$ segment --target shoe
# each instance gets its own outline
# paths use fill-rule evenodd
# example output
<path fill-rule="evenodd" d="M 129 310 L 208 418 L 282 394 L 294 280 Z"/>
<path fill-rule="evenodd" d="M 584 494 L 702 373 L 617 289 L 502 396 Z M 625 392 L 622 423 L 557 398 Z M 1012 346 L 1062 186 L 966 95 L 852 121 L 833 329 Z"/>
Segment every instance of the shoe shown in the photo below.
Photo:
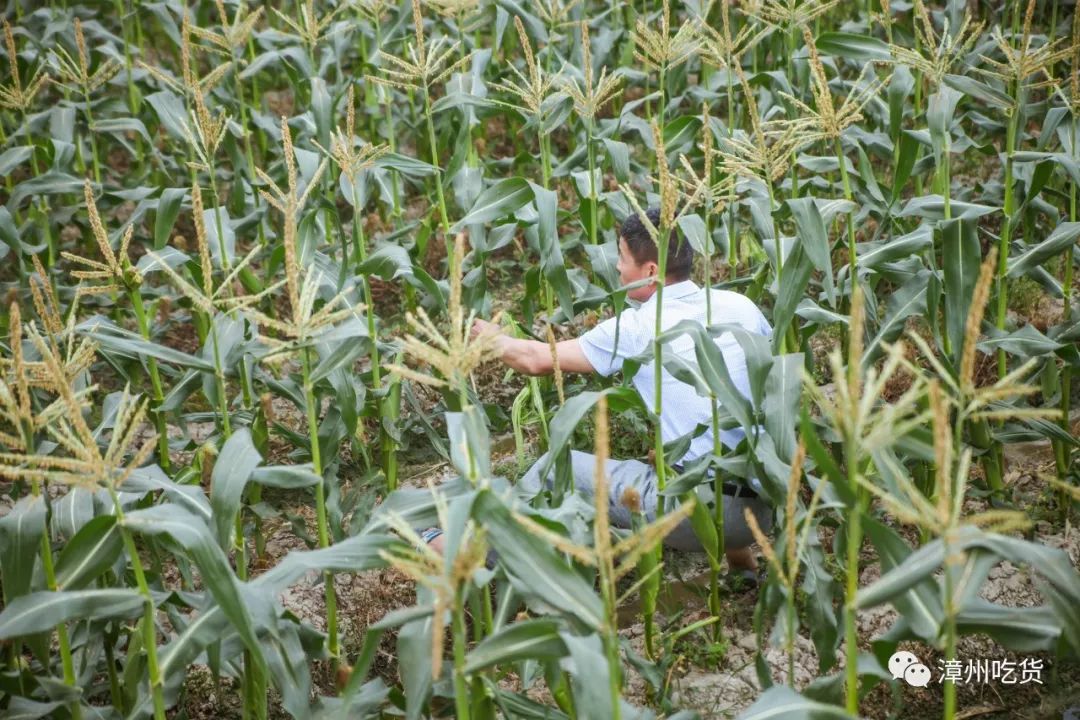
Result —
<path fill-rule="evenodd" d="M 436 538 L 443 534 L 443 529 L 436 527 L 430 527 L 425 529 L 417 528 L 414 529 L 425 544 L 429 544 Z"/>

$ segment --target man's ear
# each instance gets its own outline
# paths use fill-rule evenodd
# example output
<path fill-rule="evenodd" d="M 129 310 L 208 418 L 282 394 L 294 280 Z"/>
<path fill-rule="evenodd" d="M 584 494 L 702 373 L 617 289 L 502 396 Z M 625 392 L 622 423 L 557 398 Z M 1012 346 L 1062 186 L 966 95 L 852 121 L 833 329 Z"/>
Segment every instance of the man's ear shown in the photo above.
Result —
<path fill-rule="evenodd" d="M 651 260 L 646 262 L 645 267 L 646 272 L 644 277 L 650 277 L 654 278 L 658 277 L 659 270 L 659 266 L 657 262 Z"/>

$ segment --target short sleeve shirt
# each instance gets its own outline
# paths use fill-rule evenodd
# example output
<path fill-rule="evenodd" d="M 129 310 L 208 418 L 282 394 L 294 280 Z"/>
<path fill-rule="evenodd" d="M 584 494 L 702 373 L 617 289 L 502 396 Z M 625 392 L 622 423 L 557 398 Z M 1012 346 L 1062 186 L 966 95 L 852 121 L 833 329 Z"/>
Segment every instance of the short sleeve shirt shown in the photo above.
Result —
<path fill-rule="evenodd" d="M 656 325 L 656 295 L 636 308 L 628 308 L 618 315 L 599 324 L 578 338 L 582 351 L 596 372 L 607 377 L 622 369 L 624 362 L 645 352 L 654 340 Z M 706 325 L 706 292 L 711 292 L 711 319 L 713 324 L 735 324 L 752 333 L 771 336 L 771 327 L 759 308 L 748 298 L 736 292 L 715 289 L 708 291 L 687 280 L 664 287 L 660 329 L 666 330 L 686 319 Z M 675 378 L 666 370 L 662 371 L 661 439 L 668 442 L 691 432 L 700 424 L 709 426 L 711 419 L 711 400 L 698 394 L 696 388 Z M 734 384 L 746 398 L 751 394 L 743 350 L 731 333 L 723 333 L 714 340 L 720 349 Z M 631 380 L 647 407 L 654 408 L 654 361 L 640 365 Z M 693 440 L 682 462 L 687 462 L 713 451 L 713 438 L 711 428 Z M 694 338 L 683 335 L 665 346 L 665 352 L 692 358 L 694 354 Z M 745 434 L 740 427 L 721 431 L 721 442 L 728 447 L 735 447 Z"/>

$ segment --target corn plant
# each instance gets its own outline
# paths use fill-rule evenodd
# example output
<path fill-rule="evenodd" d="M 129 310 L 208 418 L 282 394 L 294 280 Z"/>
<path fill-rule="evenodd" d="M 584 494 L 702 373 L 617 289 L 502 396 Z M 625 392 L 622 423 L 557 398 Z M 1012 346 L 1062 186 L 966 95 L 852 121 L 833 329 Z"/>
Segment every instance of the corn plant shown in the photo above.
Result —
<path fill-rule="evenodd" d="M 609 75 L 605 66 L 601 71 L 599 78 L 595 78 L 588 24 L 583 21 L 579 24 L 581 43 L 581 56 L 580 81 L 575 77 L 564 77 L 563 88 L 573 101 L 574 108 L 581 120 L 585 123 L 586 153 L 588 159 L 589 219 L 588 231 L 590 242 L 596 244 L 598 235 L 597 192 L 595 150 L 595 129 L 596 117 L 601 108 L 612 100 L 620 84 L 620 79 L 613 74 Z"/>
<path fill-rule="evenodd" d="M 119 71 L 119 66 L 114 60 L 107 60 L 91 73 L 89 55 L 81 22 L 77 17 L 74 23 L 74 31 L 77 53 L 74 59 L 63 47 L 58 48 L 56 57 L 60 70 L 59 74 L 63 82 L 77 86 L 84 98 L 84 110 L 87 122 L 87 134 L 90 140 L 94 181 L 100 184 L 101 180 L 100 159 L 91 107 L 91 92 L 101 86 Z"/>
<path fill-rule="evenodd" d="M 388 62 L 381 76 L 370 76 L 370 80 L 392 88 L 397 88 L 407 91 L 422 90 L 424 95 L 424 115 L 432 164 L 435 169 L 435 184 L 441 223 L 444 234 L 447 238 L 451 232 L 444 191 L 438 144 L 433 122 L 431 93 L 434 86 L 441 84 L 457 69 L 466 63 L 469 56 L 465 54 L 451 62 L 453 56 L 459 47 L 464 49 L 460 41 L 447 45 L 443 36 L 430 43 L 426 37 L 419 0 L 412 0 L 412 13 L 415 41 L 408 49 L 408 55 L 401 57 L 388 54 L 380 49 L 380 57 Z"/>

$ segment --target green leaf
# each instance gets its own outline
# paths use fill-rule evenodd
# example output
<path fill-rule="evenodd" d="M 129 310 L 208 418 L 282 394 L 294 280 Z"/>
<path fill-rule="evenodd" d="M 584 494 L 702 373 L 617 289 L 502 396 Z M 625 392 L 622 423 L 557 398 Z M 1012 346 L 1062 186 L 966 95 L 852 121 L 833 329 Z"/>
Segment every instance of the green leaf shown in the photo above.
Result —
<path fill-rule="evenodd" d="M 50 170 L 19 183 L 11 193 L 6 207 L 10 212 L 18 209 L 23 201 L 29 198 L 40 196 L 76 194 L 81 196 L 83 189 L 83 179 L 55 170 Z"/>
<path fill-rule="evenodd" d="M 695 253 L 707 257 L 709 253 L 709 245 L 705 223 L 701 216 L 695 213 L 680 215 L 677 222 L 679 228 L 693 249 Z"/>
<path fill-rule="evenodd" d="M 696 361 L 678 354 L 665 353 L 663 359 L 663 368 L 678 380 L 694 387 L 698 394 L 704 397 L 709 397 L 713 394 L 709 384 Z"/>
<path fill-rule="evenodd" d="M 701 118 L 694 114 L 688 114 L 674 119 L 664 124 L 662 128 L 664 141 L 669 158 L 674 158 L 679 154 L 689 151 L 694 144 L 701 126 Z M 655 149 L 650 146 L 650 150 Z"/>
<path fill-rule="evenodd" d="M 479 493 L 473 506 L 474 518 L 483 521 L 489 540 L 499 556 L 501 566 L 506 570 L 516 591 L 532 601 L 531 605 L 536 609 L 536 602 L 564 613 L 591 628 L 602 627 L 604 620 L 603 606 L 591 583 L 587 582 L 561 558 L 552 547 L 521 527 L 501 500 L 490 490 L 484 490 Z"/>
<path fill-rule="evenodd" d="M 887 92 L 889 111 L 889 135 L 896 142 L 902 141 L 904 136 L 901 132 L 903 120 L 903 114 L 906 103 L 914 88 L 914 79 L 910 70 L 905 65 L 896 65 L 892 77 L 888 85 Z"/>
<path fill-rule="evenodd" d="M 337 370 L 343 368 L 350 373 L 355 359 L 368 350 L 368 343 L 361 341 L 357 335 L 335 343 L 332 350 L 324 356 L 321 351 L 319 361 L 311 373 L 310 380 L 313 384 L 329 376 Z M 357 324 L 357 329 L 362 331 L 366 337 L 366 324 Z"/>
<path fill-rule="evenodd" d="M 849 490 L 847 479 L 832 454 L 821 440 L 810 414 L 809 402 L 803 402 L 800 414 L 800 436 L 805 442 L 808 456 L 813 458 L 816 468 L 833 487 L 839 492 Z M 841 496 L 848 505 L 854 500 L 854 496 L 849 491 Z"/>
<path fill-rule="evenodd" d="M 486 223 L 515 213 L 533 198 L 533 192 L 527 180 L 518 176 L 500 180 L 482 192 L 469 212 L 453 226 L 452 231 L 457 232 L 470 225 Z"/>
<path fill-rule="evenodd" d="M 787 686 L 774 686 L 765 691 L 746 711 L 737 716 L 737 720 L 851 720 L 856 717 L 846 712 L 843 708 L 814 701 L 804 696 Z"/>
<path fill-rule="evenodd" d="M 240 80 L 248 80 L 263 70 L 280 65 L 284 65 L 286 74 L 305 78 L 314 75 L 308 55 L 301 45 L 291 45 L 280 49 L 268 50 L 256 56 L 239 74 Z"/>
<path fill-rule="evenodd" d="M 398 153 L 387 153 L 376 161 L 375 166 L 392 169 L 409 178 L 422 179 L 435 173 L 436 169 L 433 165 L 418 159 Z"/>
<path fill-rule="evenodd" d="M 55 576 L 58 588 L 62 590 L 75 590 L 84 587 L 109 569 L 120 555 L 123 549 L 122 536 L 114 515 L 101 515 L 87 522 L 72 539 L 66 543 L 56 563 Z"/>
<path fill-rule="evenodd" d="M 377 247 L 357 269 L 359 275 L 374 275 L 385 280 L 394 279 L 411 274 L 413 269 L 412 259 L 405 248 L 397 245 L 389 244 L 382 244 Z"/>
<path fill-rule="evenodd" d="M 146 96 L 145 100 L 158 116 L 159 120 L 173 138 L 181 142 L 187 142 L 188 130 L 188 119 L 183 100 L 174 93 L 168 90 L 163 90 Z"/>
<path fill-rule="evenodd" d="M 50 631 L 58 625 L 73 620 L 95 620 L 116 617 L 131 617 L 142 609 L 144 600 L 137 591 L 130 589 L 96 589 L 71 591 L 41 591 L 15 598 L 0 613 L 0 640 L 29 635 Z"/>
<path fill-rule="evenodd" d="M 921 147 L 917 139 L 906 130 L 899 134 L 899 145 L 898 162 L 895 169 L 892 189 L 890 206 L 895 205 L 902 195 L 903 191 L 921 151 Z"/>
<path fill-rule="evenodd" d="M 961 608 L 957 616 L 957 631 L 964 635 L 987 635 L 1003 646 L 1020 652 L 1053 651 L 1062 632 L 1059 616 L 1050 607 L 1004 607 L 976 597 Z"/>
<path fill-rule="evenodd" d="M 995 429 L 990 432 L 995 440 L 1004 444 L 1037 441 L 1043 439 L 1050 439 L 1073 446 L 1080 446 L 1080 440 L 1056 423 L 1042 418 L 1028 418 L 1019 423 L 1007 423 L 1000 429 Z"/>
<path fill-rule="evenodd" d="M 312 551 L 291 551 L 275 566 L 247 584 L 244 590 L 244 596 L 266 597 L 280 592 L 310 572 L 361 572 L 385 565 L 379 553 L 401 540 L 387 535 L 366 534 L 354 536 L 328 548 Z M 183 629 L 172 642 L 160 649 L 159 658 L 162 675 L 166 680 L 167 692 L 179 693 L 181 683 L 169 684 L 170 679 L 181 681 L 185 676 L 185 670 L 199 655 L 204 648 L 232 633 L 231 624 L 220 605 L 214 605 L 200 614 Z M 382 626 L 395 614 L 391 613 L 382 622 L 372 626 L 380 634 Z M 150 707 L 150 696 L 140 697 L 140 707 Z"/>
<path fill-rule="evenodd" d="M 40 550 L 42 537 L 45 531 L 46 509 L 42 496 L 27 495 L 20 499 L 6 516 L 0 518 L 0 568 L 3 576 L 3 596 L 6 604 L 29 592 L 31 588 L 34 566 Z"/>
<path fill-rule="evenodd" d="M 353 692 L 345 693 L 333 698 L 320 697 L 318 710 L 309 709 L 307 716 L 315 720 L 350 720 L 354 718 L 367 718 L 378 717 L 385 706 L 391 691 L 381 678 L 376 678 L 365 683 Z"/>
<path fill-rule="evenodd" d="M 1045 240 L 1031 246 L 1024 253 L 1009 258 L 1007 276 L 1016 277 L 1025 274 L 1034 268 L 1041 266 L 1051 258 L 1057 256 L 1074 247 L 1080 237 L 1080 222 L 1063 222 L 1057 226 Z"/>
<path fill-rule="evenodd" d="M 158 201 L 154 227 L 154 249 L 161 250 L 167 246 L 170 234 L 180 210 L 182 202 L 188 191 L 184 188 L 164 188 Z"/>
<path fill-rule="evenodd" d="M 762 405 L 767 377 L 774 361 L 769 336 L 749 331 L 739 325 L 728 323 L 716 323 L 709 327 L 710 336 L 722 338 L 724 333 L 730 333 L 743 351 L 750 388 L 752 406 L 759 409 Z"/>
<path fill-rule="evenodd" d="M 333 127 L 333 106 L 326 82 L 322 77 L 316 75 L 310 78 L 311 93 L 310 98 L 310 105 L 315 126 L 315 134 L 323 148 L 330 148 L 330 138 Z"/>
<path fill-rule="evenodd" d="M 462 412 L 446 412 L 447 431 L 451 453 L 451 462 L 460 475 L 473 483 L 491 477 L 490 452 L 490 440 L 485 417 L 475 406 L 469 406 Z"/>
<path fill-rule="evenodd" d="M 879 39 L 869 35 L 844 32 L 826 32 L 819 34 L 815 41 L 818 51 L 825 54 L 856 61 L 891 61 L 892 57 L 888 45 Z"/>
<path fill-rule="evenodd" d="M 5 720 L 36 720 L 43 717 L 56 717 L 55 711 L 67 704 L 61 701 L 41 702 L 18 696 L 10 696 L 10 701 L 4 713 Z"/>
<path fill-rule="evenodd" d="M 935 540 L 914 551 L 890 528 L 869 518 L 864 518 L 864 526 L 882 561 L 882 576 L 868 587 L 861 588 L 856 595 L 856 607 L 862 609 L 890 602 L 899 610 L 916 634 L 932 643 L 936 639 L 944 613 L 938 584 L 933 575 L 944 563 L 945 551 L 942 540 Z"/>
<path fill-rule="evenodd" d="M 93 126 L 94 132 L 101 133 L 110 133 L 122 141 L 125 135 L 129 132 L 134 132 L 141 136 L 148 143 L 153 142 L 142 121 L 137 118 L 131 117 L 118 117 L 116 118 L 95 119 Z"/>
<path fill-rule="evenodd" d="M 942 242 L 942 261 L 944 276 L 944 307 L 946 331 L 951 343 L 954 361 L 958 361 L 962 353 L 965 329 L 972 296 L 980 272 L 981 250 L 975 222 L 958 219 L 941 222 Z"/>
<path fill-rule="evenodd" d="M 796 307 L 806 295 L 806 291 L 814 267 L 808 256 L 803 243 L 798 243 L 783 263 L 782 278 L 773 312 L 773 339 L 774 347 L 778 348 L 781 341 L 794 317 Z"/>
<path fill-rule="evenodd" d="M 954 118 L 956 105 L 962 97 L 961 93 L 947 86 L 943 86 L 928 99 L 928 103 L 926 116 L 932 142 L 935 159 L 940 159 L 943 153 L 947 152 L 951 141 L 950 129 Z"/>
<path fill-rule="evenodd" d="M 857 265 L 861 268 L 879 269 L 883 264 L 907 258 L 920 253 L 933 244 L 933 231 L 929 225 L 924 224 L 912 232 L 895 238 L 891 237 L 878 244 L 873 250 L 861 251 L 857 257 Z"/>
<path fill-rule="evenodd" d="M 870 160 L 866 152 L 862 146 L 857 146 L 859 175 L 868 194 L 878 203 L 885 204 L 885 198 L 882 192 Z"/>
<path fill-rule="evenodd" d="M 403 542 L 396 536 L 371 532 L 365 529 L 364 533 L 350 537 L 329 547 L 310 551 L 291 551 L 272 568 L 248 584 L 260 590 L 276 591 L 294 583 L 312 571 L 341 573 L 350 572 L 355 573 L 386 566 L 381 553 L 396 545 L 400 546 Z"/>
<path fill-rule="evenodd" d="M 906 203 L 902 210 L 898 213 L 897 217 L 919 217 L 931 220 L 945 220 L 944 199 L 941 195 L 928 195 L 913 198 Z M 950 210 L 952 218 L 972 220 L 999 210 L 1001 208 L 954 200 L 950 200 Z"/>
<path fill-rule="evenodd" d="M 9 176 L 16 167 L 29 160 L 32 151 L 30 147 L 26 145 L 19 145 L 9 148 L 0 155 L 0 175 Z"/>
<path fill-rule="evenodd" d="M 542 102 L 541 109 L 544 114 L 541 125 L 541 133 L 547 135 L 564 126 L 573 109 L 573 102 L 565 92 L 558 92 L 550 95 Z M 579 152 L 584 154 L 585 146 L 581 145 L 571 156 Z M 557 177 L 567 174 L 564 172 L 560 174 L 556 169 L 552 175 Z"/>
<path fill-rule="evenodd" d="M 250 473 L 249 481 L 265 486 L 286 489 L 297 489 L 316 485 L 322 481 L 321 477 L 314 472 L 311 463 L 306 463 L 302 465 L 285 465 L 257 467 Z"/>
<path fill-rule="evenodd" d="M 612 169 L 617 181 L 621 183 L 629 182 L 630 176 L 629 147 L 626 144 L 620 141 L 604 138 L 603 140 Z"/>
<path fill-rule="evenodd" d="M 163 362 L 210 372 L 214 372 L 214 366 L 201 358 L 146 340 L 136 333 L 120 327 L 105 317 L 97 315 L 83 321 L 74 328 L 76 332 L 85 335 L 97 343 L 101 349 L 124 357 L 141 360 L 147 357 L 152 357 Z"/>
<path fill-rule="evenodd" d="M 922 270 L 890 295 L 886 309 L 886 318 L 874 338 L 867 346 L 862 362 L 864 369 L 884 352 L 882 344 L 894 341 L 903 330 L 906 319 L 912 315 L 925 313 L 927 304 L 927 290 L 930 274 L 929 270 Z"/>
<path fill-rule="evenodd" d="M 430 694 L 433 681 L 432 674 L 432 634 L 434 630 L 434 622 L 432 614 L 426 614 L 417 619 L 403 624 L 398 632 L 397 643 L 397 652 L 399 660 L 399 673 L 402 683 L 405 698 L 406 720 L 420 720 L 424 713 L 424 707 Z M 417 586 L 417 603 L 423 606 L 432 602 L 432 593 L 427 587 Z"/>
<path fill-rule="evenodd" d="M 834 664 L 839 633 L 839 626 L 835 601 L 837 584 L 827 565 L 824 551 L 821 546 L 818 534 L 818 527 L 813 527 L 806 537 L 806 546 L 803 551 L 804 567 L 802 589 L 807 599 L 807 622 L 819 659 L 819 673 L 824 673 Z M 804 522 L 813 523 L 813 519 L 804 514 Z"/>
<path fill-rule="evenodd" d="M 435 301 L 441 309 L 446 307 L 447 294 L 432 277 L 418 265 L 413 263 L 412 258 L 404 247 L 387 243 L 379 246 L 357 269 L 357 275 L 375 275 L 385 280 L 403 278 L 412 286 L 424 290 L 427 296 Z"/>
<path fill-rule="evenodd" d="M 1080 576 L 1069 557 L 1063 550 L 1009 536 L 972 530 L 963 537 L 965 544 L 985 548 L 999 557 L 1006 559 L 1015 564 L 1023 564 L 1029 566 L 1049 582 L 1070 597 L 1074 603 L 1080 606 Z"/>
<path fill-rule="evenodd" d="M 1030 205 L 1040 209 L 1047 205 L 1039 196 L 1052 176 L 1054 169 L 1054 164 L 1048 161 L 1037 163 L 1028 178 L 1024 178 L 1022 200 L 1016 212 L 1022 214 Z M 1051 210 L 1056 217 L 1056 208 Z"/>
<path fill-rule="evenodd" d="M 1039 583 L 1038 588 L 1041 595 L 1046 598 L 1057 617 L 1060 625 L 1062 635 L 1074 651 L 1080 651 L 1080 605 L 1070 596 L 1049 583 Z"/>
<path fill-rule="evenodd" d="M 12 252 L 16 257 L 21 258 L 23 251 L 23 246 L 18 228 L 9 210 L 5 207 L 0 206 L 0 241 L 2 241 L 8 250 L 0 254 L 0 259 L 7 255 L 8 251 Z"/>
<path fill-rule="evenodd" d="M 836 308 L 836 299 L 831 258 L 831 251 L 828 233 L 814 198 L 804 197 L 786 201 L 797 227 L 797 234 L 803 249 L 815 268 L 822 273 L 822 280 L 830 305 Z M 789 264 L 785 263 L 784 272 L 784 283 L 789 282 L 787 274 Z"/>
<path fill-rule="evenodd" d="M 775 358 L 766 380 L 766 390 L 762 409 L 764 417 L 765 431 L 772 437 L 778 456 L 786 463 L 791 463 L 797 444 L 796 434 L 802 386 L 802 376 L 804 360 L 802 353 L 792 353 Z"/>
<path fill-rule="evenodd" d="M 214 526 L 218 542 L 224 551 L 230 549 L 233 545 L 236 517 L 239 512 L 244 489 L 250 478 L 253 470 L 262 462 L 262 457 L 255 447 L 249 427 L 242 427 L 235 431 L 226 441 L 214 463 L 211 480 L 210 500 L 213 511 Z"/>
<path fill-rule="evenodd" d="M 603 395 L 611 395 L 613 390 L 609 388 L 601 391 L 586 391 L 567 399 L 565 403 L 551 419 L 549 425 L 551 434 L 548 448 L 547 461 L 540 469 L 540 477 L 546 477 L 554 463 L 555 459 L 568 445 L 577 426 Z"/>
<path fill-rule="evenodd" d="M 537 660 L 543 662 L 556 661 L 565 656 L 568 651 L 560 636 L 560 622 L 551 618 L 537 618 L 510 624 L 488 636 L 471 650 L 466 659 L 465 672 L 472 674 L 493 666 L 525 660 Z"/>
<path fill-rule="evenodd" d="M 503 717 L 512 718 L 516 720 L 569 720 L 569 716 L 557 708 L 550 705 L 543 704 L 531 699 L 523 693 L 511 692 L 497 685 L 489 679 L 484 677 L 484 683 L 488 690 L 494 697 L 494 701 L 501 711 Z"/>
<path fill-rule="evenodd" d="M 614 717 L 610 687 L 610 669 L 605 656 L 601 639 L 597 634 L 577 635 L 564 631 L 561 636 L 570 656 L 571 662 L 569 669 L 574 693 L 574 705 L 581 718 L 609 718 Z"/>
<path fill-rule="evenodd" d="M 266 672 L 265 663 L 246 604 L 241 598 L 239 584 L 225 556 L 203 522 L 196 517 L 177 507 L 163 504 L 127 513 L 123 522 L 124 527 L 134 532 L 146 535 L 169 535 L 190 554 L 198 567 L 203 581 L 262 671 Z"/>
<path fill-rule="evenodd" d="M 174 702 L 182 687 L 187 668 L 194 662 L 204 648 L 230 635 L 229 621 L 219 606 L 211 606 L 196 617 L 181 630 L 174 640 L 159 649 L 159 666 L 165 682 L 165 693 L 167 701 Z M 146 709 L 146 716 L 150 716 L 152 709 L 151 698 L 144 688 L 140 688 L 140 697 L 135 709 Z"/>
<path fill-rule="evenodd" d="M 1026 324 L 1018 330 L 1011 333 L 995 336 L 977 343 L 977 347 L 984 352 L 990 352 L 999 348 L 1003 349 L 1008 353 L 1024 357 L 1035 357 L 1047 355 L 1063 347 L 1063 344 L 1051 339 L 1030 324 Z"/>
<path fill-rule="evenodd" d="M 170 502 L 201 519 L 207 526 L 211 522 L 212 512 L 202 487 L 175 483 L 156 465 L 147 465 L 134 470 L 120 489 L 125 492 L 147 493 L 161 489 Z"/>
<path fill-rule="evenodd" d="M 136 264 L 136 268 L 144 277 L 149 274 L 157 271 L 166 266 L 171 268 L 175 268 L 191 260 L 188 255 L 170 246 L 167 246 L 159 250 L 155 251 L 153 255 L 149 254 L 143 255 Z"/>
<path fill-rule="evenodd" d="M 1080 164 L 1066 153 L 1055 153 L 1031 151 L 1018 151 L 1013 154 L 1014 164 L 1035 162 L 1042 166 L 1049 162 L 1057 165 L 1063 169 L 1074 184 L 1080 183 Z"/>
<path fill-rule="evenodd" d="M 982 101 L 999 110 L 1010 110 L 1013 106 L 1013 99 L 1008 95 L 992 87 L 969 76 L 946 74 L 943 82 L 950 87 L 978 100 Z"/>
<path fill-rule="evenodd" d="M 538 218 L 537 224 L 526 229 L 527 238 L 535 232 L 535 240 L 541 255 L 541 269 L 556 294 L 561 310 L 567 319 L 573 319 L 574 313 L 573 294 L 562 253 L 557 227 L 558 197 L 554 191 L 545 189 L 534 183 L 530 183 Z"/>
<path fill-rule="evenodd" d="M 262 639 L 262 647 L 274 685 L 280 694 L 282 706 L 295 718 L 311 716 L 311 698 L 312 681 L 310 669 L 310 654 L 303 645 L 298 631 L 299 623 L 282 623 L 276 628 L 276 632 L 265 634 Z"/>
<path fill-rule="evenodd" d="M 734 417 L 747 432 L 755 425 L 750 404 L 731 379 L 723 352 L 701 324 L 690 320 L 683 320 L 662 333 L 658 338 L 664 344 L 686 333 L 694 339 L 694 351 L 700 375 L 712 393 L 720 402 L 724 409 Z"/>
<path fill-rule="evenodd" d="M 451 179 L 456 204 L 462 211 L 466 211 L 474 205 L 483 189 L 483 170 L 478 167 L 470 167 L 465 165 Z"/>
<path fill-rule="evenodd" d="M 86 488 L 71 487 L 61 498 L 53 502 L 50 526 L 52 535 L 57 538 L 70 539 L 88 522 L 94 517 L 93 499 L 94 491 Z"/>
<path fill-rule="evenodd" d="M 850 318 L 846 315 L 831 311 L 821 307 L 810 298 L 807 298 L 800 302 L 796 309 L 795 315 L 813 323 L 825 325 L 838 323 L 839 324 L 848 325 Z M 857 262 L 861 261 L 860 257 Z"/>
<path fill-rule="evenodd" d="M 206 233 L 206 241 L 211 254 L 211 258 L 220 270 L 224 267 L 222 256 L 223 251 L 231 267 L 236 264 L 236 234 L 227 208 L 220 206 L 216 208 L 211 207 L 203 210 L 203 221 Z"/>

